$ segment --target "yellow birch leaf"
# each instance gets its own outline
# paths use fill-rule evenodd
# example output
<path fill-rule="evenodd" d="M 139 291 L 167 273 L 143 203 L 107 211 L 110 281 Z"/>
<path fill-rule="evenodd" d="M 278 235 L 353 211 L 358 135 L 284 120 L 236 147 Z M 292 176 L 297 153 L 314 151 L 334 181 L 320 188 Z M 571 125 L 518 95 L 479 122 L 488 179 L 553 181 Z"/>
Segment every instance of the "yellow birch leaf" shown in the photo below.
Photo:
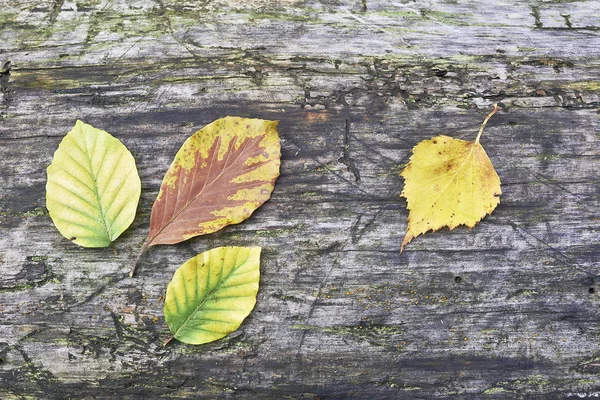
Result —
<path fill-rule="evenodd" d="M 409 212 L 407 231 L 401 246 L 401 252 L 413 238 L 430 230 L 435 231 L 445 226 L 451 229 L 463 224 L 471 228 L 486 215 L 491 213 L 499 203 L 500 187 L 500 180 L 489 158 L 479 141 L 486 123 L 498 108 L 494 104 L 494 109 L 485 119 L 475 141 L 465 141 L 442 135 L 418 143 L 414 148 L 409 162 L 400 175 L 406 180 L 401 196 L 406 198 Z"/>

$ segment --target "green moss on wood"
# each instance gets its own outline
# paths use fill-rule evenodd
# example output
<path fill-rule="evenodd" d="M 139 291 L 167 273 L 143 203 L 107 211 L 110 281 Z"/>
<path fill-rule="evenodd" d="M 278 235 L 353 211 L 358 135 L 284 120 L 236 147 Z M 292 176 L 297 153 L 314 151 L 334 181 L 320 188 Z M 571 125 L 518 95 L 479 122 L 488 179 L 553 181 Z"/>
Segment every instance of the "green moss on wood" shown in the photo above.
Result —
<path fill-rule="evenodd" d="M 488 389 L 487 389 L 481 393 L 484 395 L 495 395 L 500 394 L 513 392 L 501 387 L 493 387 Z"/>

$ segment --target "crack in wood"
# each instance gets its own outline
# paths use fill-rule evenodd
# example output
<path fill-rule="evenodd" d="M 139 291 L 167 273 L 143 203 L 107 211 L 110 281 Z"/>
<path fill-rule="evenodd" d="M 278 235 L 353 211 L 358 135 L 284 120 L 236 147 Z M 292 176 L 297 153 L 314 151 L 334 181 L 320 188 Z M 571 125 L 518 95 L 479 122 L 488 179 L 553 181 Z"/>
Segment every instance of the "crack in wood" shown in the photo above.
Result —
<path fill-rule="evenodd" d="M 337 160 L 347 166 L 347 168 L 351 171 L 354 176 L 356 183 L 360 183 L 360 172 L 350 157 L 350 123 L 349 119 L 346 119 L 345 122 L 344 138 L 343 147 L 343 156 Z"/>

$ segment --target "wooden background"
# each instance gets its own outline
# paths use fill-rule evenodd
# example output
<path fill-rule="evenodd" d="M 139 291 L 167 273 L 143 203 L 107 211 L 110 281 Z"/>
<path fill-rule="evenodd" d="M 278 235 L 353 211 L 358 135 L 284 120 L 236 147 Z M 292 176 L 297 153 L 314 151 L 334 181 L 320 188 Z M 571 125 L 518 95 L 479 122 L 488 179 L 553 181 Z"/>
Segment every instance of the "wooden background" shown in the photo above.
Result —
<path fill-rule="evenodd" d="M 599 248 L 600 218 L 600 2 L 594 0 L 456 1 L 218 0 L 58 0 L 50 1 L 0 0 L 0 66 L 0 140 L 0 399 L 151 399 L 158 398 L 271 399 L 562 398 L 600 395 Z M 246 222 L 178 245 L 153 247 L 143 257 L 134 280 L 126 275 L 148 232 L 150 210 L 163 175 L 183 140 L 205 124 L 225 115 L 277 119 L 282 143 L 282 169 L 272 198 Z M 45 210 L 45 171 L 59 143 L 78 118 L 114 134 L 133 152 L 142 180 L 142 198 L 134 224 L 109 249 L 83 249 L 61 237 Z M 503 193 L 499 207 L 470 232 L 465 227 L 418 237 L 398 254 L 408 218 L 399 173 L 416 142 L 441 134 L 472 140 L 495 102 L 502 108 L 490 121 L 481 140 L 501 177 Z M 203 346 L 161 343 L 169 336 L 162 310 L 166 286 L 176 268 L 195 254 L 222 245 L 262 245 L 261 285 L 256 308 L 237 332 L 222 340 Z"/>

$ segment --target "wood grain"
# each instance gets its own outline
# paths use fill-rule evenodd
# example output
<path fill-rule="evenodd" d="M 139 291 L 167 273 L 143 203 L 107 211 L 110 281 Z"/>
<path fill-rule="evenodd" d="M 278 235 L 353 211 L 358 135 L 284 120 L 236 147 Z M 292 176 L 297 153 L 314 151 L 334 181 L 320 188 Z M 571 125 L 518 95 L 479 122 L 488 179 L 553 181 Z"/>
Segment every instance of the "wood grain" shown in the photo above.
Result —
<path fill-rule="evenodd" d="M 10 61 L 0 72 L 0 391 L 1 399 L 302 398 L 564 398 L 574 394 L 600 394 L 599 262 L 600 62 L 599 1 L 356 1 L 126 0 L 18 1 L 0 3 L 0 66 Z M 184 140 L 203 125 L 227 115 L 278 120 L 282 146 L 281 173 L 271 199 L 245 222 L 174 246 L 158 246 L 147 251 L 133 280 L 126 275 L 146 236 L 152 204 L 168 166 Z M 108 249 L 82 249 L 60 237 L 45 210 L 45 171 L 59 142 L 78 118 L 116 136 L 133 152 L 142 180 L 142 198 L 134 224 Z M 501 109 L 488 124 L 482 142 L 502 181 L 500 206 L 471 231 L 461 228 L 417 237 L 400 256 L 399 248 L 406 226 L 406 204 L 399 196 L 404 182 L 398 175 L 416 142 L 441 134 L 472 141 L 494 102 Z M 176 268 L 193 256 L 215 246 L 262 246 L 261 284 L 255 309 L 237 332 L 218 342 L 202 346 L 161 343 L 169 335 L 162 312 L 164 291 Z"/>

